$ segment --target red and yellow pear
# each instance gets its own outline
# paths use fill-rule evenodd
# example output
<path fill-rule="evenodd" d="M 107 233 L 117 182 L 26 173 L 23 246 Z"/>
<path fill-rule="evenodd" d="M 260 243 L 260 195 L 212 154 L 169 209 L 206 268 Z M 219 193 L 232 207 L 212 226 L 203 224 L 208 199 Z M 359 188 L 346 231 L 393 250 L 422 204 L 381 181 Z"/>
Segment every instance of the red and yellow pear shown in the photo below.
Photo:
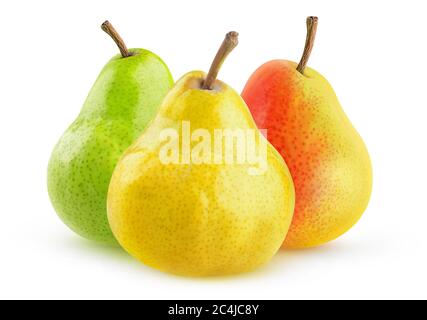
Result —
<path fill-rule="evenodd" d="M 324 77 L 314 70 L 306 66 L 313 47 L 318 21 L 317 17 L 308 17 L 307 22 L 308 33 L 304 53 L 299 64 L 284 60 L 274 60 L 263 65 L 251 76 L 244 89 L 242 96 L 249 107 L 259 128 L 268 130 L 268 139 L 284 158 L 291 172 L 296 190 L 296 205 L 293 221 L 283 246 L 287 248 L 305 248 L 318 246 L 337 238 L 349 230 L 361 217 L 369 202 L 372 186 L 372 173 L 370 157 L 363 141 L 344 112 L 332 87 Z"/>

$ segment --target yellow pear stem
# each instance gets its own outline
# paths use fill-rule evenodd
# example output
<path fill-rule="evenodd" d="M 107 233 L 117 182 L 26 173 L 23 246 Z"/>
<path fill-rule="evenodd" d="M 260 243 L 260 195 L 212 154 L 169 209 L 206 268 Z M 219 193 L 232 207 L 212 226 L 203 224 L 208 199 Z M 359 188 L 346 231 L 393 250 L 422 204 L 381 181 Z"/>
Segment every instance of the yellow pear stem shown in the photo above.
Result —
<path fill-rule="evenodd" d="M 207 90 L 212 90 L 218 74 L 221 67 L 227 57 L 231 52 L 238 44 L 238 33 L 233 31 L 228 33 L 227 34 L 213 61 L 211 67 L 205 80 L 203 84 L 202 89 Z"/>
<path fill-rule="evenodd" d="M 317 30 L 318 22 L 318 17 L 308 17 L 307 20 L 307 36 L 304 50 L 300 63 L 298 64 L 297 71 L 299 71 L 303 75 L 311 54 L 313 48 Z"/>
<path fill-rule="evenodd" d="M 101 26 L 102 30 L 108 34 L 114 41 L 117 45 L 123 58 L 124 58 L 128 57 L 132 55 L 129 51 L 125 43 L 119 34 L 113 26 L 109 21 L 105 21 Z"/>

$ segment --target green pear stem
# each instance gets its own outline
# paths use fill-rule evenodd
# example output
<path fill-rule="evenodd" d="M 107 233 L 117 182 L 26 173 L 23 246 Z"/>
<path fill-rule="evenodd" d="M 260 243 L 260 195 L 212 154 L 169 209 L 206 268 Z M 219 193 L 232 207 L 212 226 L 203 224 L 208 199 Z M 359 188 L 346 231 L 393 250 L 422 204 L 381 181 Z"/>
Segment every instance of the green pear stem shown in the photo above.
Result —
<path fill-rule="evenodd" d="M 113 26 L 109 21 L 105 21 L 101 26 L 102 30 L 108 34 L 114 41 L 117 45 L 123 58 L 124 58 L 128 57 L 132 55 L 129 51 L 125 43 L 119 34 Z"/>
<path fill-rule="evenodd" d="M 206 79 L 203 84 L 202 89 L 207 90 L 212 90 L 218 74 L 221 67 L 227 57 L 231 52 L 238 44 L 238 33 L 233 31 L 227 34 L 214 59 L 211 66 Z"/>
<path fill-rule="evenodd" d="M 299 71 L 303 75 L 311 54 L 313 48 L 317 30 L 318 22 L 318 17 L 314 17 L 312 16 L 307 18 L 307 36 L 304 51 L 301 59 L 299 65 L 298 63 L 297 71 Z"/>

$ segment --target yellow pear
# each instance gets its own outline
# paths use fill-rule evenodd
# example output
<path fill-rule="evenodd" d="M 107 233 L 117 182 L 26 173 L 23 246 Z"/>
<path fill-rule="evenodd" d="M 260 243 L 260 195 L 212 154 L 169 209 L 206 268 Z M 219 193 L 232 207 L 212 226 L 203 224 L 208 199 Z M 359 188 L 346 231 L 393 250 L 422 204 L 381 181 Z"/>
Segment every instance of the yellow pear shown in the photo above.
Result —
<path fill-rule="evenodd" d="M 250 271 L 268 262 L 281 247 L 293 217 L 294 201 L 294 187 L 288 168 L 280 155 L 267 141 L 258 130 L 245 102 L 231 87 L 216 79 L 219 69 L 226 57 L 237 44 L 237 33 L 231 32 L 226 37 L 216 57 L 208 74 L 197 71 L 189 73 L 181 78 L 164 100 L 158 114 L 146 131 L 125 153 L 116 168 L 110 186 L 108 200 L 108 217 L 112 230 L 118 241 L 129 253 L 147 265 L 162 271 L 185 276 L 214 276 L 240 273 Z"/>

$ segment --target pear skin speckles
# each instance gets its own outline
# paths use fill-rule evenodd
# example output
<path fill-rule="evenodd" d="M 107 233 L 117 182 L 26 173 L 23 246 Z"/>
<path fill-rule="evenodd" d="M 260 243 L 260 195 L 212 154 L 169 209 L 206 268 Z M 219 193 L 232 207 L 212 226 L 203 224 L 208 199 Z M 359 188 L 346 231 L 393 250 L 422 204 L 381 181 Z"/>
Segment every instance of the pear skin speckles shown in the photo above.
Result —
<path fill-rule="evenodd" d="M 250 78 L 242 94 L 252 113 L 259 129 L 268 129 L 268 139 L 284 158 L 288 166 L 294 181 L 296 193 L 296 202 L 294 218 L 284 246 L 290 248 L 301 248 L 318 246 L 335 239 L 350 229 L 359 219 L 367 207 L 372 189 L 372 170 L 369 155 L 364 143 L 344 113 L 333 90 L 326 79 L 310 68 L 306 68 L 303 76 L 296 69 L 296 63 L 282 60 L 276 60 L 267 63 L 259 68 Z"/>
<path fill-rule="evenodd" d="M 236 92 L 222 83 L 216 84 L 223 89 L 214 92 L 192 88 L 193 80 L 202 79 L 204 74 L 196 72 L 187 75 L 179 81 L 166 98 L 157 116 L 151 125 L 125 154 L 116 167 L 110 186 L 108 198 L 108 215 L 111 227 L 119 243 L 133 256 L 147 265 L 162 271 L 184 276 L 214 276 L 234 274 L 250 271 L 268 262 L 281 247 L 292 219 L 295 199 L 291 176 L 282 158 L 272 146 L 268 145 L 268 165 L 265 175 L 253 176 L 248 174 L 248 164 L 237 165 L 233 164 L 173 164 L 165 165 L 160 162 L 158 137 L 161 130 L 169 127 L 179 128 L 182 120 L 190 120 L 192 129 L 201 128 L 209 130 L 232 128 L 257 128 L 244 102 Z"/>

